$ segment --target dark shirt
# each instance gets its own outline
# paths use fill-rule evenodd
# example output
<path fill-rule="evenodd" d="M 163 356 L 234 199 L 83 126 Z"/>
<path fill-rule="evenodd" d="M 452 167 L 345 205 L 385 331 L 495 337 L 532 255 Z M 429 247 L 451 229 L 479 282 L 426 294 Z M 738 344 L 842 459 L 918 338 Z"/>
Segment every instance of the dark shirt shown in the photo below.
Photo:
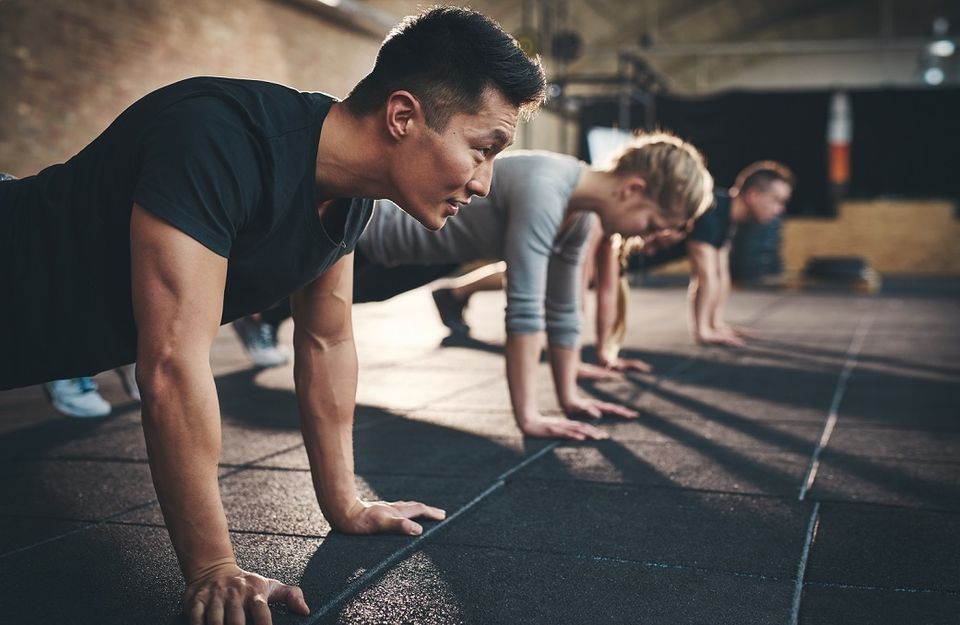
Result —
<path fill-rule="evenodd" d="M 703 215 L 695 221 L 694 227 L 688 239 L 708 244 L 719 249 L 725 246 L 732 238 L 735 229 L 735 225 L 731 218 L 731 198 L 728 192 L 724 190 L 715 190 L 714 195 L 715 199 L 714 206 Z"/>
<path fill-rule="evenodd" d="M 222 324 L 264 309 L 312 281 L 353 248 L 372 211 L 370 199 L 341 199 L 322 221 L 317 210 L 315 171 L 320 128 L 335 99 L 320 93 L 303 93 L 272 83 L 216 78 L 192 78 L 155 91 L 133 104 L 98 137 L 71 160 L 21 180 L 0 183 L 0 326 L 4 335 L 4 357 L 0 363 L 0 389 L 58 378 L 88 375 L 135 360 L 136 334 L 131 302 L 129 229 L 132 204 L 137 203 L 228 260 Z"/>
<path fill-rule="evenodd" d="M 724 190 L 716 190 L 714 194 L 715 200 L 714 205 L 699 218 L 695 222 L 692 232 L 687 238 L 667 248 L 658 251 L 651 256 L 637 254 L 630 261 L 630 269 L 649 269 L 686 257 L 688 240 L 698 241 L 712 246 L 719 249 L 725 246 L 732 238 L 735 231 L 735 224 L 731 218 L 731 199 L 729 193 Z"/>

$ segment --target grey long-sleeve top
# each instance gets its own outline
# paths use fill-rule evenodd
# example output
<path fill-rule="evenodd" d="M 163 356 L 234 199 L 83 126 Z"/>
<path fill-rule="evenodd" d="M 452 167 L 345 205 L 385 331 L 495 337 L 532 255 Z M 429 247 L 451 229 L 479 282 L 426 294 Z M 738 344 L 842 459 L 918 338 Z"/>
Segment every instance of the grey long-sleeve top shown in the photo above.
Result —
<path fill-rule="evenodd" d="M 491 193 L 485 198 L 475 198 L 437 232 L 429 231 L 390 201 L 377 200 L 373 216 L 357 245 L 358 249 L 374 262 L 387 266 L 459 263 L 483 259 L 505 260 L 507 267 L 506 329 L 509 334 L 528 334 L 546 329 L 550 345 L 574 347 L 578 342 L 580 321 L 579 290 L 579 268 L 583 250 L 595 221 L 593 214 L 580 212 L 567 215 L 567 204 L 586 164 L 570 156 L 534 151 L 514 151 L 496 158 Z"/>

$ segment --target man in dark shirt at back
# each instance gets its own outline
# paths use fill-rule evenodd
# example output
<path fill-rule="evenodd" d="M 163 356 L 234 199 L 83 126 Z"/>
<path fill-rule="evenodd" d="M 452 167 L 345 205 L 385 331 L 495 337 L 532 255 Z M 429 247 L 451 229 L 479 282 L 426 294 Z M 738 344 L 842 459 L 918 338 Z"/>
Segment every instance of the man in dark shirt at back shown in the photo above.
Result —
<path fill-rule="evenodd" d="M 597 307 L 597 350 L 599 363 L 609 368 L 621 369 L 624 361 L 618 356 L 627 321 L 625 281 L 621 274 L 623 269 L 648 269 L 686 257 L 690 265 L 690 280 L 688 290 L 688 321 L 691 334 L 696 343 L 738 347 L 744 345 L 745 330 L 728 325 L 725 320 L 725 306 L 731 290 L 729 260 L 732 240 L 739 224 L 751 222 L 765 224 L 782 215 L 795 187 L 795 176 L 789 168 L 775 161 L 758 161 L 743 169 L 738 175 L 734 186 L 728 191 L 716 189 L 714 206 L 695 221 L 690 231 L 666 231 L 637 246 L 635 241 L 624 241 L 612 238 L 599 242 L 596 253 Z M 631 360 L 633 368 L 649 366 Z"/>
<path fill-rule="evenodd" d="M 22 180 L 0 182 L 0 300 L 25 304 L 0 306 L 5 357 L 0 364 L 0 389 L 89 374 L 135 361 L 149 461 L 157 495 L 187 584 L 182 605 L 191 622 L 270 623 L 269 601 L 282 601 L 299 614 L 308 612 L 301 590 L 242 570 L 236 565 L 218 490 L 217 467 L 220 450 L 219 406 L 208 354 L 219 325 L 266 308 L 290 295 L 295 319 L 295 380 L 305 444 L 320 507 L 334 528 L 349 533 L 422 532 L 413 518 L 441 519 L 445 512 L 418 502 L 364 502 L 355 491 L 352 440 L 357 364 L 351 322 L 352 250 L 371 213 L 371 198 L 391 198 L 429 229 L 437 229 L 474 195 L 488 194 L 494 156 L 512 141 L 519 116 L 541 104 L 544 74 L 496 24 L 472 11 L 440 7 L 405 21 L 386 38 L 373 69 L 342 102 L 320 93 L 303 93 L 265 82 L 198 77 L 167 86 L 137 101 L 74 158 Z"/>

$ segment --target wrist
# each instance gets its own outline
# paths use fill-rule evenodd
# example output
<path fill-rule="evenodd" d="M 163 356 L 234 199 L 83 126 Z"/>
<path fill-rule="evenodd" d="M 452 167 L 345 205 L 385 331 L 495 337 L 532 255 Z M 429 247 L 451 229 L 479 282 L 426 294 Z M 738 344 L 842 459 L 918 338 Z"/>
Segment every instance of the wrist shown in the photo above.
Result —
<path fill-rule="evenodd" d="M 348 529 L 351 525 L 351 520 L 356 516 L 359 511 L 365 507 L 365 503 L 354 493 L 351 497 L 346 498 L 334 505 L 321 505 L 321 510 L 324 516 L 333 528 L 339 530 Z"/>
<path fill-rule="evenodd" d="M 212 578 L 236 573 L 240 571 L 234 556 L 228 556 L 199 563 L 188 571 L 184 571 L 184 577 L 185 581 L 188 586 L 192 584 Z"/>
<path fill-rule="evenodd" d="M 568 415 L 572 412 L 576 412 L 580 403 L 580 397 L 575 393 L 558 398 L 559 400 L 560 406 L 565 415 Z"/>
<path fill-rule="evenodd" d="M 524 411 L 520 412 L 515 412 L 514 415 L 516 424 L 522 429 L 535 421 L 539 416 L 538 411 Z"/>

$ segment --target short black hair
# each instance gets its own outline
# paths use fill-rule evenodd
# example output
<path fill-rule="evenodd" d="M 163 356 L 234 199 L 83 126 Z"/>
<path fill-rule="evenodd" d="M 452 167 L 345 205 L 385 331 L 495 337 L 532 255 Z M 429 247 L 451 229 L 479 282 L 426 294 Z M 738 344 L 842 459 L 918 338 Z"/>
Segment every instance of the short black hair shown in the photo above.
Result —
<path fill-rule="evenodd" d="M 795 174 L 785 165 L 775 161 L 757 161 L 743 169 L 738 175 L 734 187 L 741 194 L 752 188 L 757 188 L 764 192 L 775 181 L 782 181 L 792 188 L 796 186 Z"/>
<path fill-rule="evenodd" d="M 435 7 L 417 15 L 407 17 L 389 33 L 380 48 L 373 70 L 355 86 L 344 102 L 352 113 L 361 116 L 375 112 L 385 103 L 389 95 L 398 90 L 409 90 L 422 103 L 427 125 L 440 133 L 455 112 L 476 113 L 482 108 L 488 90 L 494 88 L 523 113 L 529 113 L 541 105 L 545 97 L 545 76 L 538 58 L 528 58 L 515 39 L 492 20 L 472 10 L 452 7 Z"/>

